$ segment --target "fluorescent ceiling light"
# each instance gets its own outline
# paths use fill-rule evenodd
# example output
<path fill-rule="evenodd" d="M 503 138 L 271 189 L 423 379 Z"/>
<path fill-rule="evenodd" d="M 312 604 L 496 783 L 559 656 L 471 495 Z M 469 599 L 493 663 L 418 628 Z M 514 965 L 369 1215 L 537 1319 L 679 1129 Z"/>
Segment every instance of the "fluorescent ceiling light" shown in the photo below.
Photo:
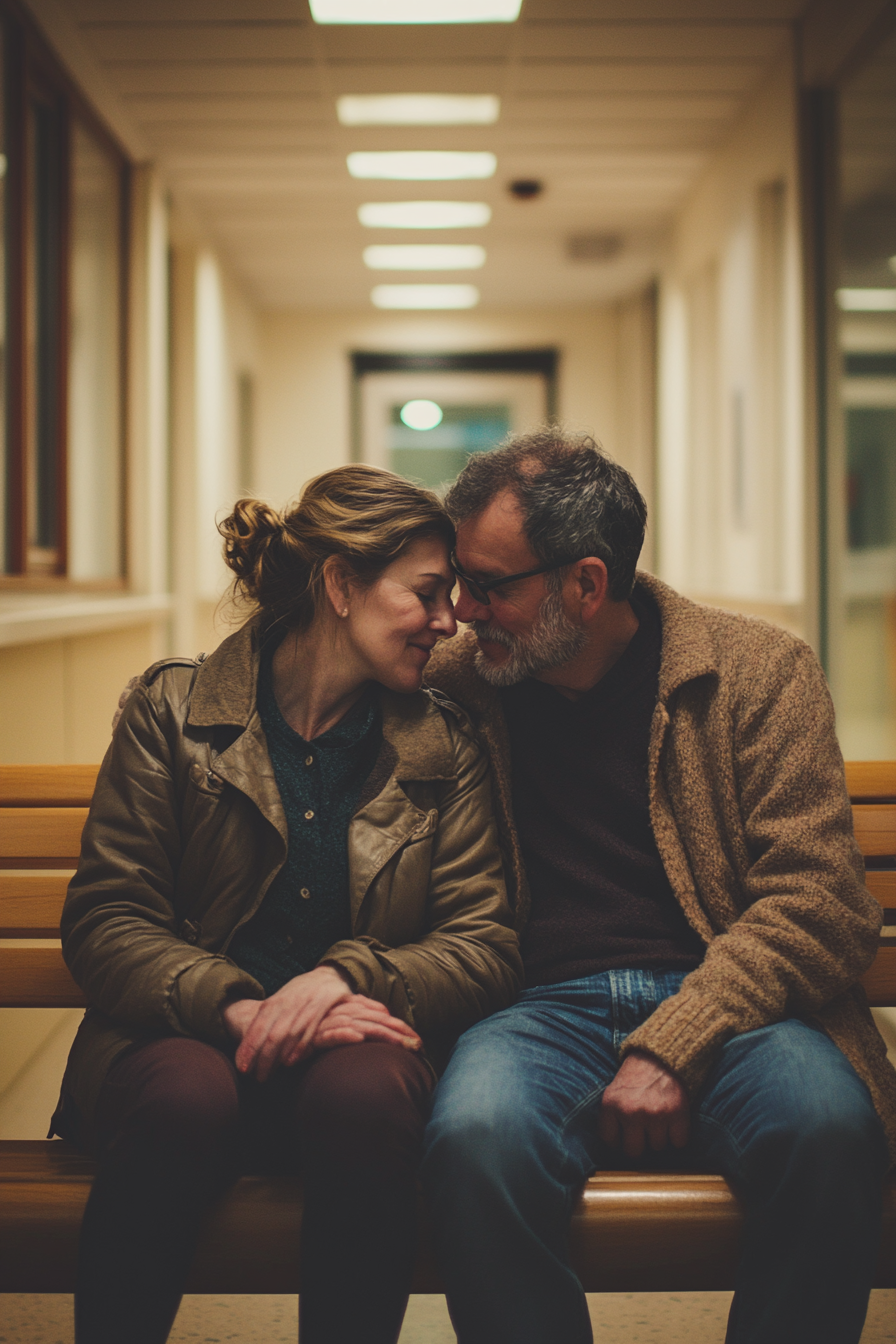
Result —
<path fill-rule="evenodd" d="M 337 99 L 337 115 L 341 124 L 350 126 L 371 125 L 452 125 L 491 124 L 497 121 L 500 113 L 500 98 L 492 95 L 392 94 L 388 95 L 347 95 Z"/>
<path fill-rule="evenodd" d="M 377 285 L 370 294 L 374 306 L 383 309 L 465 309 L 474 307 L 479 301 L 479 290 L 473 285 L 424 284 L 420 285 Z"/>
<path fill-rule="evenodd" d="M 522 0 L 310 0 L 312 16 L 317 23 L 326 24 L 433 24 L 495 22 L 514 22 L 518 17 Z"/>
<path fill-rule="evenodd" d="M 855 312 L 896 311 L 896 288 L 841 288 L 837 290 L 837 303 L 842 310 Z"/>
<path fill-rule="evenodd" d="M 351 153 L 346 157 L 350 175 L 355 178 L 390 180 L 462 180 L 491 178 L 496 170 L 496 156 L 488 152 L 431 151 L 367 151 Z"/>
<path fill-rule="evenodd" d="M 402 245 L 373 245 L 364 249 L 363 258 L 366 266 L 371 269 L 386 270 L 443 270 L 476 269 L 483 267 L 486 257 L 485 249 L 478 245 L 406 244 Z"/>
<path fill-rule="evenodd" d="M 443 418 L 442 408 L 436 403 L 428 399 L 413 399 L 404 404 L 399 413 L 401 421 L 408 427 L 418 431 L 427 431 L 438 426 Z"/>
<path fill-rule="evenodd" d="M 360 223 L 366 227 L 383 228 L 442 229 L 469 227 L 482 227 L 490 222 L 491 210 L 487 204 L 479 202 L 437 201 L 378 202 L 362 204 L 357 211 Z"/>

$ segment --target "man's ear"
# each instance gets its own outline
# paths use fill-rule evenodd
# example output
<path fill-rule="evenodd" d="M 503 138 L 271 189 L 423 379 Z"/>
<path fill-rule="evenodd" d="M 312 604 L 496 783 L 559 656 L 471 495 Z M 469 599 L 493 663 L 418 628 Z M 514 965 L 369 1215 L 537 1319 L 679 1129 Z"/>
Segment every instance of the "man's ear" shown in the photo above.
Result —
<path fill-rule="evenodd" d="M 573 571 L 575 582 L 575 599 L 579 608 L 579 614 L 583 622 L 589 621 L 595 617 L 609 597 L 609 583 L 605 561 L 592 556 L 576 562 Z"/>

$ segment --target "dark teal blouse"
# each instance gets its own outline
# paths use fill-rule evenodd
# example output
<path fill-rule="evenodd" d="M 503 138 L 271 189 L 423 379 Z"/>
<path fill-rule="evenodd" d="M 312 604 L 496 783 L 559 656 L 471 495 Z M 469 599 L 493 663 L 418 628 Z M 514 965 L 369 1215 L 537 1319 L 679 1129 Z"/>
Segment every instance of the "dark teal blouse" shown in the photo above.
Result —
<path fill-rule="evenodd" d="M 293 977 L 313 968 L 331 945 L 351 936 L 348 861 L 348 829 L 366 779 L 373 769 L 382 740 L 381 719 L 376 693 L 370 689 L 342 720 L 310 743 L 288 725 L 276 704 L 272 681 L 272 649 L 267 649 L 261 660 L 257 697 L 258 708 L 288 826 L 288 857 L 252 919 L 238 931 L 227 951 L 235 963 L 259 980 L 268 996 Z"/>

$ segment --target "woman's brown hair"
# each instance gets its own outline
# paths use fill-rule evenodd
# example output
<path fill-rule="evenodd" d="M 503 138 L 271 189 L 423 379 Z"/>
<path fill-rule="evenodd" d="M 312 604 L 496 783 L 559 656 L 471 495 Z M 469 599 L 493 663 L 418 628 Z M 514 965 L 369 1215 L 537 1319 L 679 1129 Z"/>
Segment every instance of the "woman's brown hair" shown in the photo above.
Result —
<path fill-rule="evenodd" d="M 331 556 L 343 560 L 357 583 L 372 584 L 411 543 L 425 536 L 438 536 L 451 548 L 455 530 L 437 496 L 397 475 L 365 464 L 335 468 L 308 481 L 296 502 L 280 513 L 258 499 L 239 499 L 230 515 L 217 525 L 224 540 L 224 559 L 234 574 L 233 597 L 249 601 L 261 612 L 264 628 L 277 624 L 303 630 L 311 624 L 323 596 L 323 567 Z"/>

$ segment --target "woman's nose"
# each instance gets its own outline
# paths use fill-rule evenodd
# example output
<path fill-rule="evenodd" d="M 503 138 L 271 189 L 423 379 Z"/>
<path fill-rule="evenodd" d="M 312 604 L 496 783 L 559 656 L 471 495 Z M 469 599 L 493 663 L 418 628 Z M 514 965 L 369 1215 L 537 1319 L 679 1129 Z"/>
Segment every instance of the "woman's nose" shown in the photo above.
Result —
<path fill-rule="evenodd" d="M 449 598 L 436 614 L 432 622 L 433 627 L 442 634 L 449 637 L 453 636 L 457 630 L 457 621 L 453 604 Z"/>

